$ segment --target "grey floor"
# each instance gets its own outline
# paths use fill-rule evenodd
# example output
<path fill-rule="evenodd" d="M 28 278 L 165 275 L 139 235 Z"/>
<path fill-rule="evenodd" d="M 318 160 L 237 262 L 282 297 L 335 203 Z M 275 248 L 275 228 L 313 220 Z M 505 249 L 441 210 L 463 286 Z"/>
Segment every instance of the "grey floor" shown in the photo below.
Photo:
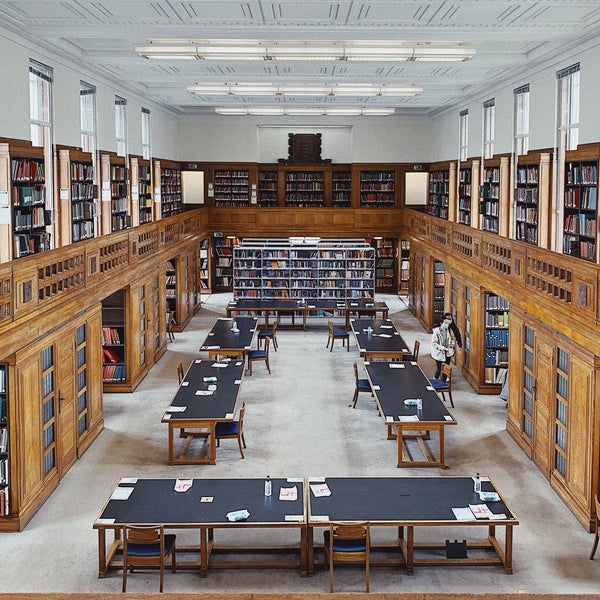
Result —
<path fill-rule="evenodd" d="M 105 394 L 105 430 L 64 478 L 58 488 L 21 533 L 0 535 L 0 592 L 120 592 L 120 571 L 100 580 L 97 576 L 97 536 L 91 525 L 120 477 L 276 477 L 367 475 L 408 476 L 442 476 L 488 474 L 494 479 L 521 522 L 515 530 L 514 575 L 506 575 L 499 567 L 417 568 L 413 577 L 393 568 L 372 568 L 371 587 L 372 592 L 463 592 L 596 593 L 600 585 L 600 552 L 595 562 L 587 558 L 594 537 L 585 531 L 505 431 L 506 404 L 497 396 L 479 396 L 456 371 L 454 380 L 457 426 L 446 428 L 446 469 L 396 469 L 396 443 L 386 440 L 386 430 L 369 396 L 362 394 L 356 409 L 348 408 L 354 389 L 352 363 L 359 358 L 354 344 L 348 353 L 337 342 L 333 352 L 326 351 L 326 322 L 313 319 L 307 331 L 279 331 L 279 351 L 271 354 L 272 376 L 258 363 L 253 376 L 243 379 L 242 394 L 248 405 L 245 423 L 246 458 L 241 461 L 235 441 L 222 442 L 215 466 L 166 466 L 167 428 L 159 422 L 177 387 L 176 365 L 180 361 L 188 365 L 217 316 L 223 315 L 228 295 L 211 295 L 184 332 L 176 334 L 165 355 L 133 394 Z M 203 580 L 194 572 L 166 573 L 165 590 L 172 592 L 323 592 L 328 590 L 328 575 L 319 570 L 313 578 L 303 578 L 294 570 L 269 571 L 243 569 L 211 572 Z M 431 377 L 434 366 L 429 354 L 429 336 L 407 309 L 404 301 L 394 296 L 380 296 L 390 304 L 391 317 L 410 345 L 416 339 L 421 340 L 421 367 Z M 345 569 L 336 579 L 336 591 L 362 591 L 362 574 L 358 569 Z M 136 573 L 129 579 L 128 590 L 135 592 L 157 592 L 157 574 Z M 446 537 L 461 535 L 450 530 Z"/>

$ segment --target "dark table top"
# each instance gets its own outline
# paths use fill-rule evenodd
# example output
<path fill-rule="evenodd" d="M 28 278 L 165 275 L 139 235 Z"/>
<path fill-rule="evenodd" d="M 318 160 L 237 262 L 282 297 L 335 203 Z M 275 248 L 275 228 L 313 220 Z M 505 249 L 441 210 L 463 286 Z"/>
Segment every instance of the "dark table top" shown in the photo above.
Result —
<path fill-rule="evenodd" d="M 313 492 L 309 490 L 309 522 L 345 521 L 364 520 L 379 524 L 404 522 L 443 521 L 458 522 L 451 508 L 464 508 L 471 504 L 486 504 L 494 514 L 505 514 L 508 520 L 517 520 L 501 497 L 497 502 L 482 502 L 473 490 L 474 484 L 472 477 L 328 477 L 323 480 L 331 491 L 331 496 L 315 497 Z M 482 481 L 482 490 L 499 492 L 491 481 Z M 506 520 L 480 520 L 477 524 L 505 523 Z"/>
<path fill-rule="evenodd" d="M 361 352 L 396 352 L 399 354 L 409 354 L 410 351 L 406 343 L 390 319 L 352 319 L 350 323 Z M 369 326 L 373 329 L 371 335 L 366 331 Z"/>
<path fill-rule="evenodd" d="M 239 350 L 250 349 L 257 327 L 258 318 L 254 317 L 245 317 L 227 318 L 219 317 L 210 331 L 200 349 L 201 350 L 219 349 L 228 350 Z M 235 321 L 239 330 L 237 333 L 231 330 L 234 322 Z"/>
<path fill-rule="evenodd" d="M 366 372 L 371 383 L 385 421 L 400 421 L 399 416 L 408 417 L 418 415 L 421 422 L 446 422 L 450 424 L 456 424 L 456 422 L 416 362 L 402 361 L 404 362 L 372 362 L 365 365 Z M 408 406 L 403 402 L 407 399 L 417 399 L 422 398 L 422 409 L 419 414 L 416 406 Z"/>
<path fill-rule="evenodd" d="M 304 487 L 302 478 L 292 480 L 280 479 L 272 479 L 272 496 L 264 497 L 264 479 L 194 479 L 191 487 L 186 492 L 178 492 L 174 490 L 176 479 L 134 479 L 134 483 L 128 483 L 123 479 L 118 488 L 134 488 L 127 500 L 109 499 L 95 524 L 95 528 L 117 524 L 156 524 L 189 526 L 194 525 L 203 525 L 234 526 L 238 524 L 287 523 L 291 526 L 304 522 Z M 229 522 L 226 516 L 228 512 L 247 509 L 251 514 L 245 521 Z M 297 488 L 297 501 L 279 500 L 280 488 Z"/>
<path fill-rule="evenodd" d="M 305 306 L 296 299 L 290 298 L 242 298 L 228 302 L 227 309 L 232 310 L 303 310 Z"/>
<path fill-rule="evenodd" d="M 184 378 L 163 419 L 172 421 L 196 419 L 201 420 L 232 420 L 236 412 L 238 397 L 245 368 L 245 363 L 242 359 L 225 362 L 220 362 L 213 360 L 195 360 L 190 366 Z M 204 377 L 217 377 L 217 381 L 203 382 Z M 184 406 L 185 410 L 178 412 L 169 409 Z M 208 390 L 209 385 L 217 385 L 216 390 Z"/>

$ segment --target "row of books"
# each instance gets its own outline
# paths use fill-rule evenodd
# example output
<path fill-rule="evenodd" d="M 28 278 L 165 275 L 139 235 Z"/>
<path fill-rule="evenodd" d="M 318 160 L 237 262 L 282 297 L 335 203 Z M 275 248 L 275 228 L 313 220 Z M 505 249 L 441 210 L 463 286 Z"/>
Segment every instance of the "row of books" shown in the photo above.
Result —
<path fill-rule="evenodd" d="M 487 312 L 485 316 L 486 327 L 508 327 L 509 319 L 509 313 L 506 311 L 502 313 Z"/>
<path fill-rule="evenodd" d="M 5 454 L 3 453 L 7 453 L 8 447 L 8 429 L 5 427 L 0 427 L 0 453 Z"/>
<path fill-rule="evenodd" d="M 503 348 L 508 347 L 509 333 L 508 329 L 488 329 L 485 331 L 484 342 L 486 347 L 493 348 Z"/>
<path fill-rule="evenodd" d="M 7 485 L 9 482 L 9 461 L 8 457 L 3 457 L 5 458 L 0 459 L 0 485 Z"/>
<path fill-rule="evenodd" d="M 78 200 L 94 200 L 94 184 L 91 182 L 87 183 L 83 182 L 72 182 L 71 187 L 71 197 L 73 201 Z"/>
<path fill-rule="evenodd" d="M 102 350 L 103 363 L 121 363 L 125 361 L 122 356 L 122 352 L 117 351 L 114 347 L 104 346 L 103 345 Z"/>
<path fill-rule="evenodd" d="M 5 421 L 7 417 L 7 402 L 6 398 L 0 397 L 0 423 Z"/>
<path fill-rule="evenodd" d="M 507 374 L 507 368 L 486 367 L 484 370 L 484 377 L 485 383 L 502 384 Z"/>
<path fill-rule="evenodd" d="M 14 235 L 14 239 L 15 255 L 17 258 L 38 252 L 50 250 L 51 233 L 43 232 L 41 233 L 27 233 L 29 234 L 19 233 Z"/>
<path fill-rule="evenodd" d="M 14 215 L 14 231 L 20 231 L 29 230 L 35 228 L 41 228 L 45 226 L 45 212 L 43 206 L 35 206 L 25 211 L 25 212 L 19 209 L 15 210 Z"/>
<path fill-rule="evenodd" d="M 487 294 L 485 298 L 485 306 L 487 310 L 494 310 L 509 311 L 509 302 L 505 299 L 499 296 L 492 294 Z"/>
<path fill-rule="evenodd" d="M 589 210 L 595 210 L 597 205 L 597 187 L 588 187 L 586 188 L 570 188 L 564 191 L 564 206 L 567 208 L 579 208 Z"/>
<path fill-rule="evenodd" d="M 94 206 L 93 201 L 77 201 L 72 203 L 72 220 L 92 219 L 94 216 Z"/>
<path fill-rule="evenodd" d="M 593 184 L 597 184 L 597 168 L 596 164 L 582 165 L 568 163 L 565 175 L 567 185 Z"/>
<path fill-rule="evenodd" d="M 596 237 L 597 225 L 595 217 L 591 215 L 581 214 L 577 214 L 575 215 L 566 215 L 564 223 L 564 231 L 570 233 L 592 237 Z"/>
<path fill-rule="evenodd" d="M 103 381 L 108 382 L 121 382 L 126 380 L 125 373 L 125 365 L 119 364 L 115 365 L 109 364 L 111 365 L 104 365 L 102 370 L 103 376 Z"/>
<path fill-rule="evenodd" d="M 45 166 L 43 160 L 41 159 L 16 158 L 11 161 L 11 176 L 13 182 L 34 181 L 44 182 L 45 177 Z"/>
<path fill-rule="evenodd" d="M 72 225 L 73 231 L 73 240 L 74 242 L 86 239 L 94 238 L 94 226 L 93 222 L 89 221 L 81 221 Z"/>
<path fill-rule="evenodd" d="M 537 166 L 530 165 L 532 166 L 526 166 L 518 167 L 516 173 L 516 184 L 538 184 L 538 170 Z"/>
<path fill-rule="evenodd" d="M 92 163 L 84 163 L 73 161 L 71 164 L 71 179 L 81 181 L 93 181 L 94 177 L 94 169 Z"/>
<path fill-rule="evenodd" d="M 538 200 L 538 188 L 517 188 L 516 195 L 516 201 L 523 203 L 533 203 L 537 204 Z"/>
<path fill-rule="evenodd" d="M 27 185 L 13 186 L 12 191 L 12 197 L 13 205 L 16 206 L 44 205 L 46 197 L 46 189 L 43 183 L 36 185 Z"/>
<path fill-rule="evenodd" d="M 485 349 L 485 366 L 489 366 L 508 365 L 508 350 L 501 350 L 490 348 Z"/>
<path fill-rule="evenodd" d="M 121 337 L 119 328 L 113 327 L 102 327 L 102 344 L 122 344 Z"/>

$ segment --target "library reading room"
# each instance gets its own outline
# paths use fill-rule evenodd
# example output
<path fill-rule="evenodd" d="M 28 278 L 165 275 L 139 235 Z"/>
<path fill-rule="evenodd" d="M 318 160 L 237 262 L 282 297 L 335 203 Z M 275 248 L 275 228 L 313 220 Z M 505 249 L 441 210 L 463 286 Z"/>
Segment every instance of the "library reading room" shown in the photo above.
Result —
<path fill-rule="evenodd" d="M 600 599 L 600 256 L 597 239 L 600 144 L 600 4 L 595 0 L 337 0 L 102 0 L 0 0 L 0 549 L 0 598 L 75 600 L 118 596 L 258 600 L 346 597 L 388 600 L 509 600 Z"/>

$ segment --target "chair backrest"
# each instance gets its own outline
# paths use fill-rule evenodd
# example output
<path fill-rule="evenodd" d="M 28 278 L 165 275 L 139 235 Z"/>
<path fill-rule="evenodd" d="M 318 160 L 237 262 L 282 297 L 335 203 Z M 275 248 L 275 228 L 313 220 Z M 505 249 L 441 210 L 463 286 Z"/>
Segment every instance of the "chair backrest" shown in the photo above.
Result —
<path fill-rule="evenodd" d="M 265 339 L 265 351 L 267 358 L 269 354 L 270 341 L 272 340 L 268 337 L 266 338 Z"/>
<path fill-rule="evenodd" d="M 419 360 L 418 359 L 420 347 L 420 342 L 417 340 L 415 340 L 413 350 L 413 356 L 415 361 Z"/>
<path fill-rule="evenodd" d="M 127 544 L 133 543 L 143 545 L 159 544 L 161 540 L 161 536 L 163 535 L 163 526 L 126 526 L 124 529 L 124 537 Z"/>
<path fill-rule="evenodd" d="M 238 428 L 238 433 L 240 436 L 243 428 L 243 423 L 246 407 L 246 402 L 244 401 L 240 410 L 238 420 L 239 423 Z"/>
<path fill-rule="evenodd" d="M 344 523 L 334 522 L 330 522 L 330 551 L 334 560 L 338 559 L 355 560 L 365 558 L 369 554 L 370 538 L 370 528 L 369 523 L 365 521 L 359 522 L 348 522 Z M 356 550 L 351 550 L 345 549 L 336 551 L 335 546 L 335 541 L 354 541 L 359 542 L 364 541 L 364 549 Z M 356 544 L 359 548 L 363 544 Z"/>
<path fill-rule="evenodd" d="M 446 376 L 446 382 L 449 388 L 451 385 L 452 372 L 452 368 L 451 366 L 447 364 L 443 364 L 441 370 L 441 374 Z"/>
<path fill-rule="evenodd" d="M 278 324 L 277 318 L 276 320 L 274 320 L 271 331 L 271 336 L 273 337 L 275 336 Z"/>
<path fill-rule="evenodd" d="M 178 376 L 179 384 L 180 382 L 180 385 L 184 378 L 184 370 L 183 365 L 180 361 L 177 366 Z"/>
<path fill-rule="evenodd" d="M 333 320 L 329 319 L 328 320 L 328 329 L 330 334 L 332 334 L 334 329 L 334 325 Z"/>
<path fill-rule="evenodd" d="M 358 386 L 359 376 L 358 371 L 358 367 L 356 362 L 353 363 L 354 372 L 355 376 L 356 386 Z"/>

